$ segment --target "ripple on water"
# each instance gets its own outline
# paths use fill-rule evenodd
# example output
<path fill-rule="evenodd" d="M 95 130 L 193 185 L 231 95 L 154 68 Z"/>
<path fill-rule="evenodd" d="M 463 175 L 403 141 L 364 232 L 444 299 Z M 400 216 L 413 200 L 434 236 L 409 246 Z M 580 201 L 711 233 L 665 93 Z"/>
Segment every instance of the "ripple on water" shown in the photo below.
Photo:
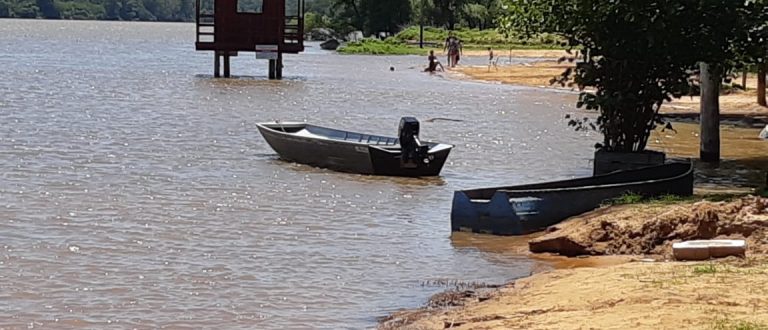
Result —
<path fill-rule="evenodd" d="M 0 327 L 48 326 L 97 328 L 112 324 L 123 327 L 330 328 L 362 328 L 374 325 L 375 318 L 400 307 L 417 306 L 441 287 L 421 285 L 431 279 L 499 283 L 528 273 L 533 262 L 477 245 L 454 245 L 450 236 L 449 217 L 452 190 L 588 174 L 594 136 L 574 132 L 565 125 L 563 104 L 573 104 L 573 95 L 545 94 L 506 86 L 456 82 L 419 73 L 423 57 L 340 56 L 311 48 L 302 56 L 286 56 L 286 80 L 265 81 L 265 67 L 246 55 L 232 60 L 238 79 L 210 79 L 210 54 L 193 52 L 193 24 L 0 20 L 0 60 L 5 78 L 0 81 L 0 122 L 7 123 L 0 137 L 0 233 Z M 442 177 L 425 179 L 383 178 L 340 173 L 280 161 L 255 129 L 255 122 L 275 120 L 306 120 L 329 126 L 393 135 L 401 115 L 429 118 L 457 118 L 463 122 L 422 120 L 423 138 L 456 144 Z"/>

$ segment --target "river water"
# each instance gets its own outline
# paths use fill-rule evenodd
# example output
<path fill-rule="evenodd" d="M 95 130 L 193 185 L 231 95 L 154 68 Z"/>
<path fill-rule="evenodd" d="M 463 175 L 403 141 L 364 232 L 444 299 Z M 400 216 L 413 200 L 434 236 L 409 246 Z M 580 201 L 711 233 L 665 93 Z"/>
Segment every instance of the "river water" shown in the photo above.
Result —
<path fill-rule="evenodd" d="M 266 80 L 266 63 L 246 54 L 232 60 L 233 79 L 212 79 L 213 55 L 194 51 L 194 24 L 0 20 L 0 124 L 0 327 L 99 328 L 112 324 L 133 328 L 178 327 L 244 329 L 368 328 L 376 325 L 376 318 L 399 308 L 420 306 L 429 295 L 447 288 L 438 283 L 498 283 L 527 275 L 536 265 L 533 260 L 484 248 L 482 236 L 451 236 L 449 218 L 453 190 L 589 175 L 596 134 L 572 131 L 563 115 L 572 110 L 574 94 L 469 82 L 419 72 L 427 60 L 420 57 L 341 56 L 311 47 L 303 54 L 287 56 L 283 81 Z M 456 145 L 439 179 L 408 179 L 351 175 L 282 162 L 259 135 L 254 123 L 277 120 L 305 120 L 321 125 L 394 136 L 400 116 L 415 116 L 422 120 L 422 138 Z M 463 121 L 433 120 L 429 118 L 451 118 Z"/>
<path fill-rule="evenodd" d="M 429 295 L 446 288 L 433 283 L 475 282 L 498 283 L 529 274 L 533 260 L 484 251 L 464 242 L 451 241 L 449 217 L 452 190 L 589 174 L 593 135 L 571 131 L 562 115 L 573 96 L 498 85 L 459 82 L 418 72 L 427 60 L 420 57 L 339 56 L 312 47 L 299 56 L 287 56 L 284 81 L 266 81 L 266 63 L 244 54 L 232 61 L 233 79 L 212 79 L 213 54 L 194 51 L 194 24 L 0 20 L 0 124 L 0 327 L 99 328 L 114 323 L 124 327 L 285 328 L 363 328 L 375 326 L 376 318 L 399 308 L 420 306 Z M 254 127 L 258 121 L 304 120 L 323 125 L 395 136 L 399 117 L 411 115 L 422 120 L 422 138 L 457 145 L 439 179 L 404 179 L 343 174 L 279 161 Z M 440 116 L 464 121 L 425 121 Z"/>

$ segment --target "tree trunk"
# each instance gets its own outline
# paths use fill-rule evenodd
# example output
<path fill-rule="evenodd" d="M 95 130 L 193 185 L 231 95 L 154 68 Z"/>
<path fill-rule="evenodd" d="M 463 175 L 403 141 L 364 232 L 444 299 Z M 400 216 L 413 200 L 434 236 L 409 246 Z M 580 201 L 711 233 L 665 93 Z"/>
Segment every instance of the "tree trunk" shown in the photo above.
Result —
<path fill-rule="evenodd" d="M 701 128 L 700 141 L 700 159 L 705 162 L 718 162 L 720 157 L 719 114 L 719 94 L 722 77 L 722 71 L 719 66 L 706 63 L 700 63 L 700 83 L 701 87 L 700 106 L 700 124 Z"/>
<path fill-rule="evenodd" d="M 747 85 L 746 87 L 747 81 L 748 69 L 747 71 L 746 67 L 742 73 L 742 81 L 741 85 L 743 90 L 746 91 L 747 91 Z"/>
<path fill-rule="evenodd" d="M 758 74 L 757 85 L 757 103 L 762 106 L 767 106 L 766 99 L 766 71 L 767 63 L 759 63 L 757 73 Z"/>
<path fill-rule="evenodd" d="M 424 38 L 424 26 L 422 22 L 420 25 L 420 36 L 419 47 L 422 48 L 423 48 Z"/>

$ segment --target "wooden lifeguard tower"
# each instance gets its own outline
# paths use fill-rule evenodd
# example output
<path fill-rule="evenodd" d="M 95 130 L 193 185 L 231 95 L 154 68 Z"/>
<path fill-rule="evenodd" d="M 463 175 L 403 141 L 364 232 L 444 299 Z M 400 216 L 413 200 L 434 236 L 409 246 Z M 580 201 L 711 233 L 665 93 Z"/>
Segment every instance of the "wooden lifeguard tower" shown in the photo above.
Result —
<path fill-rule="evenodd" d="M 304 50 L 303 42 L 304 26 L 303 18 L 304 0 L 196 0 L 196 51 L 213 51 L 215 60 L 214 77 L 220 77 L 221 60 L 223 57 L 224 77 L 230 77 L 230 57 L 236 56 L 241 52 L 256 52 L 256 59 L 269 59 L 269 79 L 278 79 L 282 77 L 283 53 L 298 53 Z"/>

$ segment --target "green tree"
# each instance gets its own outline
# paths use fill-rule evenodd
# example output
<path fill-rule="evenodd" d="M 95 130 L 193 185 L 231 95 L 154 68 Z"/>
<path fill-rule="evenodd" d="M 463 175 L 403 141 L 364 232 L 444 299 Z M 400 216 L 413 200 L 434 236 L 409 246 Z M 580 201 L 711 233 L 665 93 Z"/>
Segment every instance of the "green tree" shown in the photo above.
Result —
<path fill-rule="evenodd" d="M 121 14 L 122 1 L 118 0 L 106 0 L 104 4 L 105 10 L 105 19 L 110 20 L 121 20 L 120 12 Z"/>
<path fill-rule="evenodd" d="M 411 16 L 411 9 L 410 0 L 391 0 L 386 2 L 378 0 L 364 0 L 362 3 L 364 8 L 366 20 L 366 33 L 386 32 L 395 33 L 400 30 L 400 26 L 410 22 Z"/>
<path fill-rule="evenodd" d="M 333 18 L 337 26 L 342 27 L 351 27 L 356 30 L 365 31 L 365 27 L 367 19 L 365 8 L 363 2 L 365 0 L 334 0 L 333 11 L 336 13 Z M 348 28 L 336 28 L 341 32 L 349 32 Z"/>
<path fill-rule="evenodd" d="M 736 53 L 735 66 L 743 70 L 749 67 L 753 67 L 757 68 L 758 77 L 757 102 L 759 105 L 766 106 L 766 73 L 768 70 L 768 1 L 764 0 L 753 1 L 754 8 L 749 15 L 744 15 L 745 24 L 746 28 L 742 32 L 739 37 L 733 44 Z"/>
<path fill-rule="evenodd" d="M 193 0 L 180 0 L 177 14 L 175 16 L 176 20 L 183 21 L 190 21 L 194 19 L 195 15 L 195 7 L 194 9 L 195 4 Z"/>
<path fill-rule="evenodd" d="M 321 16 L 329 17 L 333 14 L 332 10 L 334 6 L 334 0 L 305 0 L 305 10 L 307 13 L 312 12 L 319 14 Z"/>
<path fill-rule="evenodd" d="M 121 0 L 120 9 L 120 18 L 124 20 L 151 21 L 155 21 L 156 17 L 145 8 L 143 2 L 139 0 Z"/>
<path fill-rule="evenodd" d="M 437 13 L 433 0 L 411 0 L 411 6 L 412 20 L 414 24 L 420 24 L 425 25 L 430 24 L 434 24 Z"/>
<path fill-rule="evenodd" d="M 3 1 L 0 1 L 0 17 L 10 17 L 11 15 L 10 6 L 7 2 Z"/>
<path fill-rule="evenodd" d="M 480 4 L 474 3 L 468 3 L 463 6 L 462 14 L 469 28 L 485 29 L 488 18 L 489 11 L 487 7 Z"/>
<path fill-rule="evenodd" d="M 52 19 L 56 19 L 60 18 L 60 14 L 55 5 L 53 0 L 37 0 L 36 2 L 39 9 L 40 9 L 40 13 L 43 18 Z"/>
<path fill-rule="evenodd" d="M 391 0 L 386 2 L 377 0 L 336 0 L 334 7 L 336 14 L 332 19 L 340 25 L 345 25 L 357 30 L 363 31 L 366 34 L 370 34 L 384 31 L 392 33 L 399 31 L 400 26 L 410 22 L 411 16 L 411 9 L 410 0 Z M 348 32 L 347 29 L 342 28 L 340 32 Z"/>
<path fill-rule="evenodd" d="M 11 3 L 11 7 L 10 11 L 11 13 L 11 17 L 24 18 L 37 18 L 39 15 L 39 8 L 35 2 L 30 0 L 22 0 L 15 4 Z"/>
<path fill-rule="evenodd" d="M 463 6 L 468 0 L 434 0 L 435 6 L 438 10 L 436 19 L 439 24 L 443 25 L 450 30 L 454 30 L 459 20 L 459 15 Z"/>
<path fill-rule="evenodd" d="M 733 55 L 731 43 L 739 32 L 745 29 L 742 18 L 754 9 L 754 5 L 740 1 L 720 0 L 681 0 L 655 1 L 620 0 L 607 1 L 591 0 L 505 0 L 509 12 L 500 20 L 502 28 L 506 29 L 556 33 L 564 37 L 570 49 L 580 51 L 581 55 L 575 69 L 567 71 L 556 80 L 563 84 L 571 79 L 581 88 L 591 87 L 595 91 L 581 92 L 577 107 L 600 111 L 596 123 L 604 138 L 601 147 L 607 150 L 633 152 L 644 150 L 651 132 L 660 121 L 658 114 L 661 105 L 672 98 L 687 94 L 690 89 L 690 79 L 700 61 L 727 70 L 728 61 Z M 573 120 L 572 124 L 578 129 L 587 127 L 583 121 Z"/>

